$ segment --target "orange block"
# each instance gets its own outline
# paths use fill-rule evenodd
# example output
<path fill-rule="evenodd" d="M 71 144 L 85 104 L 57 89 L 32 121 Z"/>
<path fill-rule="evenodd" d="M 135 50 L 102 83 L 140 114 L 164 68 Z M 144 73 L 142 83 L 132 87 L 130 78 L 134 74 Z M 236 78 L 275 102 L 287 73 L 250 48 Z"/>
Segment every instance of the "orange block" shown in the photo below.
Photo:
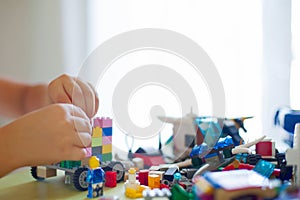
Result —
<path fill-rule="evenodd" d="M 148 177 L 148 185 L 151 189 L 156 188 L 160 188 L 160 176 L 155 174 L 149 174 Z"/>

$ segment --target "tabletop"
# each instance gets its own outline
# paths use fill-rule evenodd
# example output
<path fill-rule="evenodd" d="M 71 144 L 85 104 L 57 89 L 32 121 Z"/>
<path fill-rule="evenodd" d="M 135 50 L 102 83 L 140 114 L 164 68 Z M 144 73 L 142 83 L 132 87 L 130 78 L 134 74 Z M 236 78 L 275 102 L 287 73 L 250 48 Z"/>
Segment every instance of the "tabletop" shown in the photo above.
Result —
<path fill-rule="evenodd" d="M 48 178 L 42 181 L 37 181 L 32 177 L 30 172 L 30 168 L 25 167 L 14 172 L 0 179 L 0 199 L 3 200 L 20 199 L 24 200 L 29 199 L 31 200 L 36 199 L 65 199 L 69 200 L 74 199 L 87 199 L 87 191 L 79 191 L 75 189 L 72 185 L 66 185 L 64 182 L 64 172 L 59 170 L 56 177 Z M 104 196 L 118 196 L 120 200 L 127 199 L 124 194 L 124 183 L 119 183 L 116 188 L 112 188 L 104 187 Z M 93 199 L 98 199 L 97 197 Z"/>

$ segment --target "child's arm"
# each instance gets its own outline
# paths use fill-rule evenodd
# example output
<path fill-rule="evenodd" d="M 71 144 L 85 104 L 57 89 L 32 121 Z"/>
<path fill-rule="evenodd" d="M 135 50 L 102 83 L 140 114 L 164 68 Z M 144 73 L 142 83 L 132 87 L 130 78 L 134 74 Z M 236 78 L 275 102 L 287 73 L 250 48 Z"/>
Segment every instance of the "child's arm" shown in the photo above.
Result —
<path fill-rule="evenodd" d="M 83 109 L 90 118 L 95 115 L 97 111 L 99 101 L 96 93 L 92 86 L 78 79 L 65 75 L 61 75 L 61 76 L 52 81 L 49 85 L 45 84 L 40 84 L 32 85 L 4 79 L 0 79 L 0 115 L 11 117 L 16 117 L 53 103 L 71 103 Z"/>
<path fill-rule="evenodd" d="M 63 75 L 52 81 L 49 85 L 38 84 L 40 85 L 31 85 L 14 82 L 6 80 L 0 80 L 0 114 L 12 117 L 23 116 L 5 126 L 0 128 L 0 177 L 21 166 L 31 166 L 52 164 L 62 160 L 78 160 L 82 158 L 86 155 L 86 147 L 91 147 L 91 131 L 90 118 L 96 114 L 99 100 L 94 89 L 90 85 L 70 76 Z"/>
<path fill-rule="evenodd" d="M 11 80 L 5 79 L 0 79 L 0 113 L 2 116 L 13 117 L 17 117 L 26 113 L 32 110 L 43 106 L 49 103 L 48 98 L 46 94 L 47 89 L 47 85 L 41 85 L 43 84 L 35 85 L 31 85 Z M 29 100 L 32 101 L 33 102 L 29 102 Z M 32 97 L 35 96 L 35 98 Z"/>

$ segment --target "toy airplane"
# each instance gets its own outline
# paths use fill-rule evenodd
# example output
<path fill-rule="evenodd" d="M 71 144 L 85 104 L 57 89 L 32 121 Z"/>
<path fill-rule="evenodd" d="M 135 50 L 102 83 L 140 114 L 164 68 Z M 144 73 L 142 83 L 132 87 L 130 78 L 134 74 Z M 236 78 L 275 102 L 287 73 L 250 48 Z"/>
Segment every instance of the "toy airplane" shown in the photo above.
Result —
<path fill-rule="evenodd" d="M 173 134 L 172 139 L 174 143 L 174 155 L 177 157 L 184 157 L 189 155 L 190 151 L 195 145 L 201 145 L 204 139 L 202 136 L 200 129 L 197 128 L 198 125 L 197 120 L 206 118 L 210 119 L 212 118 L 216 119 L 222 129 L 220 138 L 221 137 L 223 138 L 229 135 L 231 136 L 235 146 L 242 145 L 244 141 L 239 133 L 240 127 L 244 132 L 248 132 L 247 131 L 244 126 L 244 121 L 252 117 L 229 118 L 207 117 L 199 117 L 192 111 L 186 115 L 182 118 L 177 118 L 162 116 L 158 116 L 159 119 L 164 122 L 173 124 Z M 201 125 L 205 127 L 205 123 Z M 212 140 L 212 136 L 211 137 Z"/>
<path fill-rule="evenodd" d="M 189 155 L 189 151 L 187 151 L 195 145 L 194 141 L 197 132 L 196 127 L 195 120 L 198 116 L 192 112 L 192 109 L 191 112 L 182 118 L 177 118 L 162 116 L 158 116 L 159 119 L 163 122 L 169 123 L 173 124 L 173 134 L 172 138 L 174 143 L 174 152 L 175 157 L 185 157 Z"/>

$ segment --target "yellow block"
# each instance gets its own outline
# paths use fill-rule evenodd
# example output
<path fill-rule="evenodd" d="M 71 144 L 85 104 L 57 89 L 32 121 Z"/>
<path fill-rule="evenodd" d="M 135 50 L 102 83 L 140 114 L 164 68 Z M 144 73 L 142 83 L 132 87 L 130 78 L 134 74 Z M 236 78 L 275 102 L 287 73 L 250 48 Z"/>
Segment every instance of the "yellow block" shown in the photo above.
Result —
<path fill-rule="evenodd" d="M 112 151 L 112 144 L 106 144 L 108 145 L 103 145 L 102 148 L 102 153 L 104 154 L 113 152 Z"/>
<path fill-rule="evenodd" d="M 93 130 L 92 137 L 95 137 L 93 138 L 98 137 L 102 137 L 102 128 L 98 127 L 94 127 Z"/>

